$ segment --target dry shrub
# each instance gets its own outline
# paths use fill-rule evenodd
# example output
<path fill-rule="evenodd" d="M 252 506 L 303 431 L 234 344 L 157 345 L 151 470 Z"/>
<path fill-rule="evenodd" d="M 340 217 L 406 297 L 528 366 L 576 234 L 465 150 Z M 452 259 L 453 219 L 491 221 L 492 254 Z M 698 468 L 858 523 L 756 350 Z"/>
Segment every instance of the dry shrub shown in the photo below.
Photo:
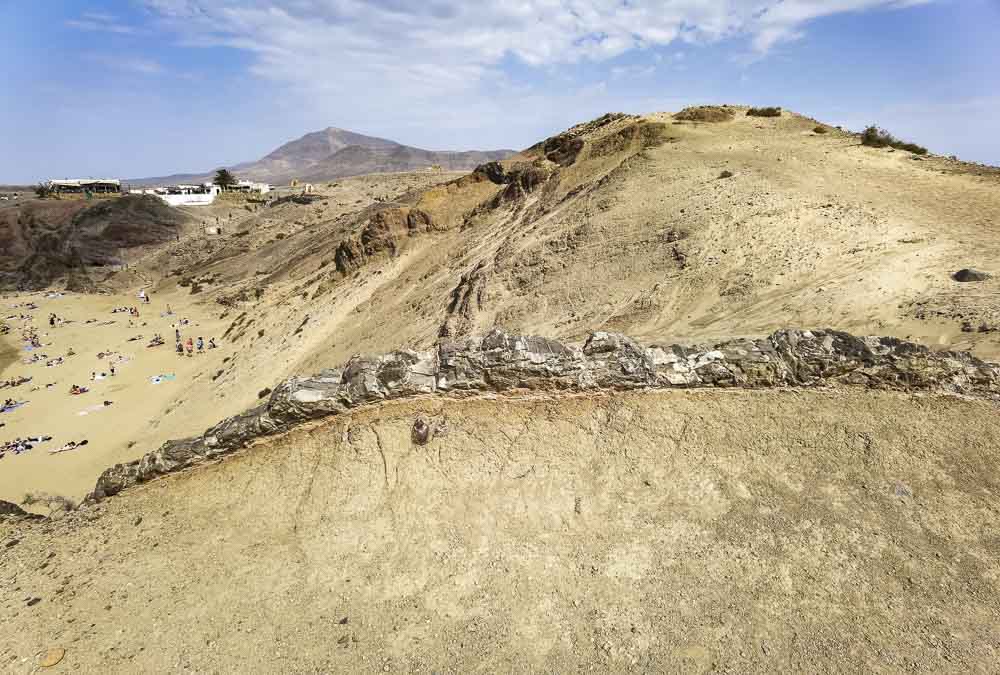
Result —
<path fill-rule="evenodd" d="M 685 121 L 714 123 L 730 121 L 734 116 L 733 111 L 727 107 L 719 106 L 697 106 L 684 109 L 674 115 L 675 120 Z"/>
<path fill-rule="evenodd" d="M 747 112 L 747 116 L 764 117 L 780 117 L 782 113 L 782 107 L 769 107 L 755 108 L 751 107 Z"/>
<path fill-rule="evenodd" d="M 816 134 L 824 134 L 828 133 L 828 129 L 822 125 L 818 125 L 812 130 Z"/>
<path fill-rule="evenodd" d="M 865 146 L 879 148 L 890 147 L 911 152 L 918 155 L 924 155 L 928 153 L 928 149 L 913 143 L 903 141 L 895 137 L 889 132 L 874 125 L 871 125 L 865 129 L 861 136 L 861 143 Z"/>

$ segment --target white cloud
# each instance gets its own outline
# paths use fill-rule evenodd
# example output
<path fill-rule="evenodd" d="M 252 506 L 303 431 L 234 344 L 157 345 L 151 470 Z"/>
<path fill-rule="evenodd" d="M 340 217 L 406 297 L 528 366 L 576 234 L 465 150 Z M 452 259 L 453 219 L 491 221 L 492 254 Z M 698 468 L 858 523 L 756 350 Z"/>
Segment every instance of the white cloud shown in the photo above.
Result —
<path fill-rule="evenodd" d="M 65 24 L 70 27 L 80 30 L 91 32 L 107 32 L 121 34 L 132 34 L 136 32 L 134 27 L 120 22 L 115 16 L 109 14 L 96 12 L 85 12 L 77 19 L 66 20 Z"/>
<path fill-rule="evenodd" d="M 584 0 L 524 0 L 520 2 L 469 3 L 464 0 L 377 0 L 145 0 L 148 6 L 184 35 L 191 45 L 228 45 L 256 55 L 255 74 L 286 83 L 340 81 L 345 83 L 383 81 L 394 86 L 404 85 L 408 91 L 447 92 L 475 85 L 505 58 L 512 57 L 532 67 L 611 59 L 630 51 L 667 45 L 678 40 L 698 44 L 745 36 L 759 54 L 779 43 L 800 38 L 808 21 L 843 12 L 907 6 L 932 0 Z"/>
<path fill-rule="evenodd" d="M 141 57 L 124 54 L 110 54 L 97 53 L 86 55 L 89 59 L 106 67 L 129 73 L 144 75 L 156 75 L 164 72 L 164 68 L 159 62 Z"/>
<path fill-rule="evenodd" d="M 701 45 L 737 38 L 737 48 L 760 56 L 782 43 L 802 37 L 812 20 L 844 12 L 890 9 L 934 0 L 528 0 L 493 2 L 453 0 L 143 0 L 148 9 L 187 46 L 227 46 L 251 54 L 251 74 L 285 87 L 298 101 L 294 104 L 325 112 L 331 120 L 344 120 L 344 110 L 365 111 L 363 118 L 398 125 L 401 116 L 421 126 L 436 125 L 453 110 L 465 117 L 481 112 L 506 121 L 520 114 L 524 106 L 538 94 L 551 106 L 558 100 L 573 107 L 573 97 L 593 82 L 571 84 L 561 91 L 525 91 L 524 77 L 519 84 L 514 73 L 529 73 L 528 81 L 537 87 L 559 81 L 558 69 L 566 65 L 609 61 L 643 49 L 661 51 L 669 45 Z M 611 65 L 619 70 L 595 76 L 612 83 L 653 73 L 647 65 Z M 680 69 L 681 54 L 669 58 L 674 70 Z"/>

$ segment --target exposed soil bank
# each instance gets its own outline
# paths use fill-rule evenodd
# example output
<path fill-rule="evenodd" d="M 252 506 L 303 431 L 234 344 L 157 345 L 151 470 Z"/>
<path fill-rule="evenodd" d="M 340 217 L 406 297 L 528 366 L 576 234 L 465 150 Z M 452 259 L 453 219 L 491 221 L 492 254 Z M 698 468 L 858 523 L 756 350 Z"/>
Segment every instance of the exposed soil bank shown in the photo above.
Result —
<path fill-rule="evenodd" d="M 0 527 L 0 554 L 6 574 L 0 582 L 0 660 L 10 672 L 30 672 L 49 647 L 66 648 L 66 670 L 120 672 L 180 670 L 261 672 L 564 671 L 592 668 L 616 671 L 989 671 L 1000 657 L 996 484 L 1000 484 L 1000 417 L 991 401 L 855 389 L 839 390 L 712 390 L 545 396 L 530 399 L 406 400 L 362 408 L 244 450 L 227 460 L 147 484 L 58 522 Z M 413 443 L 411 429 L 418 415 L 441 430 L 426 446 Z"/>

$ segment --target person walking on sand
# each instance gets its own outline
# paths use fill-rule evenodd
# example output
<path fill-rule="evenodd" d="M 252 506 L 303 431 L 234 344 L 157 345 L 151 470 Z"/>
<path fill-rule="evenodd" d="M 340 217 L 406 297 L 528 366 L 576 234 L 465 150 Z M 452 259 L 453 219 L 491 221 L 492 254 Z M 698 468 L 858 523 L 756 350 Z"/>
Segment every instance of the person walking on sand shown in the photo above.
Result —
<path fill-rule="evenodd" d="M 178 342 L 182 341 L 181 340 L 181 336 L 179 328 L 175 328 L 175 340 Z"/>
<path fill-rule="evenodd" d="M 188 357 L 191 357 L 193 354 L 193 342 L 192 338 L 188 337 L 186 344 L 186 349 Z"/>
<path fill-rule="evenodd" d="M 197 339 L 197 349 L 199 353 L 203 353 L 204 343 L 203 339 L 200 335 Z"/>

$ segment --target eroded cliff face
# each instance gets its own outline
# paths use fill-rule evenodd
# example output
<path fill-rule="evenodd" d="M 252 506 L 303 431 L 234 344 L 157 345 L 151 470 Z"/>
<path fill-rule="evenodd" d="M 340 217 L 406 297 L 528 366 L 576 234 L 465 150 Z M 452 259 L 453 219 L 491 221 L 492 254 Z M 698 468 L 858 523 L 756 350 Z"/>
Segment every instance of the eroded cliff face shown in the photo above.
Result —
<path fill-rule="evenodd" d="M 856 337 L 843 332 L 824 330 L 783 330 L 759 340 L 734 340 L 709 347 L 645 346 L 622 334 L 594 332 L 583 346 L 570 345 L 542 337 L 513 335 L 496 329 L 484 337 L 440 344 L 436 350 L 421 351 L 403 350 L 376 357 L 355 357 L 341 369 L 331 369 L 309 378 L 291 378 L 274 389 L 266 403 L 221 422 L 198 437 L 169 442 L 136 461 L 112 467 L 103 473 L 89 499 L 96 502 L 138 483 L 233 452 L 256 439 L 286 431 L 301 422 L 343 413 L 355 407 L 387 400 L 433 394 L 459 396 L 481 393 L 553 392 L 710 387 L 768 388 L 772 387 L 854 386 L 909 391 L 921 390 L 993 397 L 1000 395 L 1000 368 L 962 352 L 939 352 L 894 338 Z"/>
<path fill-rule="evenodd" d="M 89 201 L 73 199 L 29 200 L 22 205 L 0 209 L 0 288 L 11 290 L 38 290 L 60 280 L 74 288 L 91 288 L 93 269 L 120 264 L 122 250 L 160 244 L 174 240 L 189 218 L 180 211 L 172 208 L 156 197 L 128 195 L 118 198 Z"/>

